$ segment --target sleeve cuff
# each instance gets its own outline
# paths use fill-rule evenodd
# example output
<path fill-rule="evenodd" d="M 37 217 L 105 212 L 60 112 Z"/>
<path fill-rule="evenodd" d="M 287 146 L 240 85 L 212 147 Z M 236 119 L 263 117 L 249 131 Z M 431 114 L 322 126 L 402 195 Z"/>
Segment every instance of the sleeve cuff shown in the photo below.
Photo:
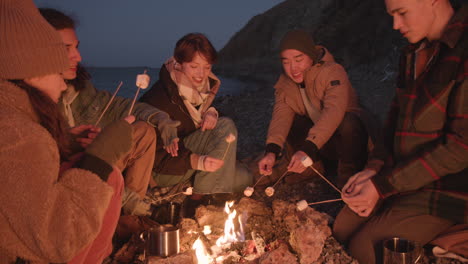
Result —
<path fill-rule="evenodd" d="M 107 182 L 107 180 L 110 174 L 114 170 L 112 169 L 114 168 L 104 161 L 94 156 L 89 154 L 85 154 L 81 160 L 78 163 L 76 167 L 90 171 L 98 175 L 103 181 Z"/>
<path fill-rule="evenodd" d="M 281 152 L 281 147 L 279 145 L 272 143 L 268 143 L 265 149 L 266 154 L 267 153 L 270 152 L 275 154 L 277 158 L 278 156 L 279 158 L 279 156 Z"/>
<path fill-rule="evenodd" d="M 315 143 L 311 142 L 313 141 L 306 140 L 300 149 L 300 150 L 304 152 L 314 161 L 316 161 L 318 157 L 318 148 Z"/>
<path fill-rule="evenodd" d="M 380 173 L 371 178 L 371 179 L 374 185 L 379 193 L 380 197 L 383 199 L 395 194 L 398 193 L 398 192 L 390 182 L 389 179 L 389 174 L 387 173 Z"/>

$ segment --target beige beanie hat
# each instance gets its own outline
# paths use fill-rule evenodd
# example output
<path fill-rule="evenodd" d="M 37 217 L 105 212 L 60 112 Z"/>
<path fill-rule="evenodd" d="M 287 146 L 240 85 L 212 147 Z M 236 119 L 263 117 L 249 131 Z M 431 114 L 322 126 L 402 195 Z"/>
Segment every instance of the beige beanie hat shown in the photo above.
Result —
<path fill-rule="evenodd" d="M 66 48 L 59 34 L 40 14 L 32 0 L 0 0 L 0 79 L 23 79 L 33 77 L 38 77 L 50 74 L 63 72 L 69 67 L 69 63 Z"/>

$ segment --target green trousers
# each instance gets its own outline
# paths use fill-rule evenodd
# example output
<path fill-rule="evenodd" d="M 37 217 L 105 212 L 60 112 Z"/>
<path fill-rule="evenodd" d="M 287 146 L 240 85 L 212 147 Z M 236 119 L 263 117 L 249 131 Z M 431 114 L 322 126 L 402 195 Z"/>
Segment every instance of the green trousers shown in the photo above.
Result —
<path fill-rule="evenodd" d="M 214 172 L 201 171 L 190 169 L 183 175 L 154 174 L 153 177 L 158 186 L 165 187 L 172 186 L 183 182 L 192 179 L 195 193 L 203 194 L 224 193 L 229 193 L 241 191 L 247 186 L 252 183 L 252 174 L 245 168 L 236 164 L 237 136 L 237 130 L 233 121 L 228 118 L 223 117 L 218 119 L 215 129 L 203 131 L 199 129 L 183 139 L 185 146 L 194 153 L 201 155 L 205 155 L 224 160 L 224 164 L 221 168 Z M 225 140 L 231 133 L 236 137 L 235 141 L 229 143 Z"/>

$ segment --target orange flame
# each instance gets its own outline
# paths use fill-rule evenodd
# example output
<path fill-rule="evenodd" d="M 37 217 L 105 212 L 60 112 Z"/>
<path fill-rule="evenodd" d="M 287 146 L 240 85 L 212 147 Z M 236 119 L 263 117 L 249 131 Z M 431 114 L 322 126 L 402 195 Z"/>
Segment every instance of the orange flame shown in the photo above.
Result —
<path fill-rule="evenodd" d="M 228 217 L 225 223 L 223 236 L 217 239 L 216 245 L 211 248 L 213 253 L 210 255 L 207 251 L 199 237 L 195 242 L 192 247 L 195 251 L 197 258 L 198 264 L 220 263 L 226 258 L 223 256 L 219 256 L 225 248 L 229 248 L 233 242 L 244 241 L 245 239 L 243 230 L 244 228 L 245 219 L 246 215 L 242 215 L 242 217 L 238 216 L 239 227 L 239 231 L 236 231 L 235 228 L 234 220 L 237 214 L 236 210 L 230 210 L 234 204 L 234 200 L 229 202 L 226 202 L 224 210 L 228 216 Z M 207 231 L 208 227 L 206 225 L 204 231 Z"/>

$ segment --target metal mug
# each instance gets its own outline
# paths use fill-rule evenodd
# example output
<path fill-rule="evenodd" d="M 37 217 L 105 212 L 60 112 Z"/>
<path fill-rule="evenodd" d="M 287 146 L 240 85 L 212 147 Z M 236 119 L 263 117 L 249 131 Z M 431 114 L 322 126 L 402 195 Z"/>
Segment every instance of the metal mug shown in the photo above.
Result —
<path fill-rule="evenodd" d="M 153 256 L 168 257 L 179 253 L 180 249 L 179 244 L 179 230 L 177 227 L 169 226 L 157 226 L 143 232 L 140 237 L 144 242 L 145 254 L 145 258 Z"/>
<path fill-rule="evenodd" d="M 397 237 L 385 240 L 383 244 L 383 264 L 402 264 L 417 263 L 421 258 L 423 254 L 422 246 L 417 243 L 413 241 Z"/>

